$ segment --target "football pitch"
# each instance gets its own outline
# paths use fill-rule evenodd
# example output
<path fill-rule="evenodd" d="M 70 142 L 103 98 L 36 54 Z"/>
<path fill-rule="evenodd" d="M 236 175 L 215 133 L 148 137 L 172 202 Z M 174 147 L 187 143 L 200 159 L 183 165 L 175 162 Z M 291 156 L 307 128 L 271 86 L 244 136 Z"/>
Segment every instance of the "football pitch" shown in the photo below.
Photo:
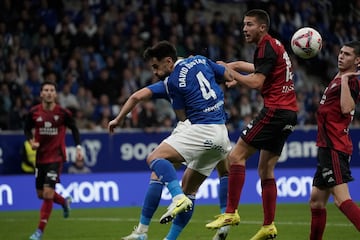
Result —
<path fill-rule="evenodd" d="M 70 218 L 66 219 L 62 218 L 62 211 L 57 205 L 54 209 L 42 240 L 119 240 L 130 233 L 135 225 L 137 225 L 141 209 L 139 207 L 123 208 L 72 209 Z M 278 204 L 277 208 L 276 223 L 278 231 L 278 239 L 283 240 L 304 240 L 308 239 L 310 222 L 310 211 L 307 204 Z M 38 211 L 18 211 L 8 212 L 0 211 L 0 239 L 7 240 L 26 240 L 36 228 L 39 214 Z M 262 210 L 261 205 L 256 204 L 245 204 L 239 206 L 239 211 L 241 218 L 240 224 L 231 228 L 228 240 L 241 240 L 250 239 L 253 234 L 258 230 L 262 222 Z M 205 224 L 214 218 L 219 211 L 217 206 L 196 206 L 192 220 L 180 236 L 179 239 L 190 240 L 211 240 L 215 231 L 206 229 Z M 355 228 L 341 213 L 332 203 L 329 203 L 328 209 L 327 224 L 325 231 L 324 240 L 355 239 L 360 239 L 359 234 Z M 150 226 L 150 230 L 148 234 L 148 240 L 161 240 L 165 237 L 170 225 L 163 225 L 158 222 L 161 215 L 165 210 L 166 206 L 161 206 L 156 213 Z"/>

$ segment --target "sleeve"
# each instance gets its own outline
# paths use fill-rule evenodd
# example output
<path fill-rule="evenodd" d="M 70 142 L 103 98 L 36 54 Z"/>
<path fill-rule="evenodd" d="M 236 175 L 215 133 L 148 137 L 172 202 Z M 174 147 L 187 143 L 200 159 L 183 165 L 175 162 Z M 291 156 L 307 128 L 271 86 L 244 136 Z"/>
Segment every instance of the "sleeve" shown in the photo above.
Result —
<path fill-rule="evenodd" d="M 356 105 L 360 100 L 360 80 L 356 77 L 352 77 L 349 82 L 349 86 L 351 94 L 352 97 Z"/>
<path fill-rule="evenodd" d="M 256 63 L 255 68 L 255 73 L 261 73 L 265 75 L 266 76 L 270 74 L 274 68 L 275 65 L 277 61 L 277 55 L 275 51 L 269 42 L 266 42 L 263 57 L 259 58 L 257 56 L 255 63 Z M 263 50 L 259 50 L 260 53 Z"/>
<path fill-rule="evenodd" d="M 157 82 L 146 87 L 151 90 L 152 94 L 152 99 L 158 99 L 160 98 L 169 100 L 169 96 L 165 85 L 163 81 L 158 81 L 160 82 Z"/>
<path fill-rule="evenodd" d="M 81 144 L 80 139 L 80 133 L 76 125 L 76 124 L 75 120 L 70 112 L 65 110 L 65 114 L 64 118 L 65 124 L 72 132 L 72 134 L 74 141 L 75 145 L 79 145 Z"/>
<path fill-rule="evenodd" d="M 34 127 L 33 118 L 32 120 L 33 113 L 32 111 L 28 111 L 30 112 L 26 115 L 24 125 L 24 134 L 27 140 L 29 140 L 33 138 L 32 130 Z"/>

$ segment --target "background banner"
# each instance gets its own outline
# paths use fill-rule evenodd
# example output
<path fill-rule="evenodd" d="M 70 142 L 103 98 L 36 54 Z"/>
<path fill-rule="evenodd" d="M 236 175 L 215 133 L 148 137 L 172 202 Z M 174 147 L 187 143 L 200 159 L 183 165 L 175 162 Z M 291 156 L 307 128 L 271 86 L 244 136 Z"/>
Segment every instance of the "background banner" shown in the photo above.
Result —
<path fill-rule="evenodd" d="M 132 173 L 121 172 L 117 173 L 76 175 L 65 174 L 61 176 L 62 182 L 57 185 L 57 192 L 64 196 L 71 196 L 73 201 L 72 208 L 93 208 L 120 207 L 141 206 L 149 183 L 150 172 L 140 172 Z M 26 175 L 0 176 L 0 211 L 27 210 L 37 210 L 41 207 L 41 202 L 36 195 L 34 180 L 34 176 Z M 278 196 L 278 203 L 307 203 L 309 199 L 311 190 L 312 180 L 314 169 L 277 169 L 275 172 L 277 178 Z M 261 203 L 261 193 L 260 182 L 256 170 L 250 168 L 246 174 L 246 179 L 243 191 L 244 193 L 241 198 L 241 204 L 252 203 Z M 218 204 L 218 187 L 219 181 L 216 173 L 214 171 L 211 176 L 202 184 L 197 195 L 196 204 L 210 204 L 214 205 Z M 357 189 L 360 177 L 360 168 L 354 168 L 353 173 L 355 181 L 350 183 L 351 195 L 355 201 L 360 201 L 360 193 Z M 161 205 L 167 206 L 170 202 L 171 197 L 165 187 L 162 196 Z M 59 205 L 54 204 L 54 208 L 61 208 Z M 178 172 L 179 180 L 183 172 Z"/>
<path fill-rule="evenodd" d="M 81 134 L 82 144 L 84 150 L 86 163 L 94 173 L 111 172 L 130 172 L 149 171 L 148 167 L 145 161 L 147 155 L 165 138 L 171 133 L 169 132 L 154 133 L 134 132 L 120 132 L 110 136 L 107 132 L 97 133 L 86 132 Z M 296 130 L 291 134 L 284 148 L 279 162 L 276 168 L 312 168 L 316 166 L 316 161 L 317 149 L 315 144 L 316 134 L 316 129 L 305 130 Z M 0 133 L 0 174 L 16 174 L 21 173 L 21 151 L 25 138 L 22 133 L 11 134 L 9 133 Z M 351 165 L 353 166 L 360 167 L 360 129 L 351 129 L 350 132 L 354 144 L 354 148 Z M 68 162 L 65 166 L 64 171 L 65 173 L 69 164 L 75 160 L 76 149 L 73 145 L 72 135 L 68 134 L 66 139 L 67 143 L 67 156 Z M 255 154 L 247 163 L 247 168 L 257 168 L 258 154 Z M 235 144 L 241 132 L 230 132 L 230 140 Z"/>

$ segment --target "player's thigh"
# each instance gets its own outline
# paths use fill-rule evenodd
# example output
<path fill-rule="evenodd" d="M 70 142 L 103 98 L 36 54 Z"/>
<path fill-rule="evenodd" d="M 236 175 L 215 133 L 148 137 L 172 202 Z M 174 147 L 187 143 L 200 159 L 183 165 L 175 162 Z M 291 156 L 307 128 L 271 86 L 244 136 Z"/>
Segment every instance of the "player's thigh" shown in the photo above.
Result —
<path fill-rule="evenodd" d="M 228 156 L 228 160 L 230 164 L 239 163 L 243 163 L 252 155 L 257 151 L 257 149 L 246 143 L 243 139 L 239 138 L 237 142 L 233 147 L 231 151 Z"/>
<path fill-rule="evenodd" d="M 163 142 L 149 154 L 147 158 L 147 162 L 149 163 L 152 161 L 156 159 L 163 158 L 168 160 L 174 163 L 180 163 L 185 161 L 183 157 L 170 145 L 167 143 Z"/>
<path fill-rule="evenodd" d="M 208 177 L 192 169 L 188 168 L 187 168 L 184 173 L 182 179 L 182 187 L 185 194 L 193 194 L 195 195 L 198 190 L 200 186 L 204 181 L 204 180 Z"/>

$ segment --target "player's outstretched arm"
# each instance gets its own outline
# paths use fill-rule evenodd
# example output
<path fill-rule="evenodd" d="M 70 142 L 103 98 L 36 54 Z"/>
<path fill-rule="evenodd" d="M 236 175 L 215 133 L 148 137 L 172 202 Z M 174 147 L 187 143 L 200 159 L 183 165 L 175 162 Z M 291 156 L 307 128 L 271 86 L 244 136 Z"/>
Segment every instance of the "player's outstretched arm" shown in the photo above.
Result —
<path fill-rule="evenodd" d="M 148 88 L 145 87 L 137 91 L 130 96 L 121 109 L 119 113 L 115 119 L 111 120 L 108 124 L 108 129 L 109 133 L 113 133 L 115 128 L 122 125 L 127 114 L 133 110 L 138 103 L 151 99 L 152 95 L 152 91 Z"/>

